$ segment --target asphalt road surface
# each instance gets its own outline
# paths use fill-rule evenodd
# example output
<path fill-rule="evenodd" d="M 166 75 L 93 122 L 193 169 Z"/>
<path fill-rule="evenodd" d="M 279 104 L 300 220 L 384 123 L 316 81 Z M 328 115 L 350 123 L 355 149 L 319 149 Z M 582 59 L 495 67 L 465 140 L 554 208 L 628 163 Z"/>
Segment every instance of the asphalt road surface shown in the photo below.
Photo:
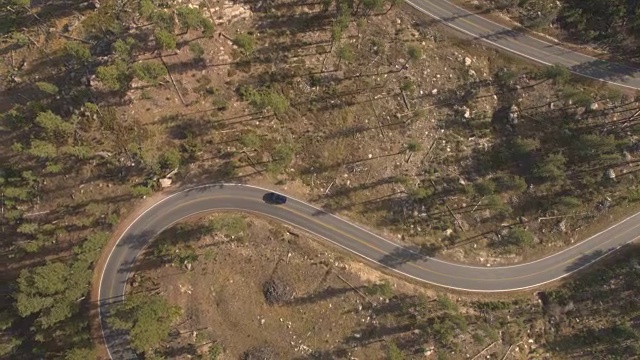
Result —
<path fill-rule="evenodd" d="M 128 338 L 124 332 L 111 329 L 107 323 L 110 306 L 123 300 L 128 278 L 136 258 L 157 234 L 178 221 L 195 214 L 223 210 L 237 210 L 267 216 L 305 231 L 351 252 L 371 262 L 417 280 L 449 288 L 482 292 L 496 292 L 518 290 L 536 286 L 559 279 L 592 263 L 614 250 L 636 239 L 640 231 L 640 213 L 633 216 L 606 230 L 563 251 L 536 261 L 520 265 L 501 267 L 478 267 L 451 263 L 431 258 L 398 245 L 346 220 L 341 219 L 307 203 L 291 198 L 283 205 L 272 205 L 265 202 L 262 197 L 270 190 L 245 185 L 219 184 L 199 187 L 182 191 L 170 196 L 159 202 L 142 214 L 127 228 L 110 255 L 102 274 L 99 293 L 100 314 L 103 333 L 110 355 L 114 359 L 136 359 L 135 355 L 128 345 Z"/>
<path fill-rule="evenodd" d="M 418 10 L 471 37 L 482 41 L 493 46 L 546 65 L 558 64 L 566 66 L 571 72 L 590 78 L 607 82 L 631 89 L 640 89 L 640 69 L 633 68 L 626 66 L 602 60 L 586 55 L 526 35 L 521 32 L 508 28 L 464 9 L 445 0 L 404 0 Z"/>

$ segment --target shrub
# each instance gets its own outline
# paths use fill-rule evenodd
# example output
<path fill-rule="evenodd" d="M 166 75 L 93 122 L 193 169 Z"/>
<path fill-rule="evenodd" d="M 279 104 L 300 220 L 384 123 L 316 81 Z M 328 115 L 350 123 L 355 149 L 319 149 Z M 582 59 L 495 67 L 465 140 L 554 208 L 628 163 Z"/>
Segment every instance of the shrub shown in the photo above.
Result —
<path fill-rule="evenodd" d="M 234 44 L 244 51 L 245 54 L 247 55 L 253 52 L 255 44 L 255 39 L 250 35 L 243 33 L 241 33 L 236 36 L 233 41 Z"/>
<path fill-rule="evenodd" d="M 239 141 L 243 146 L 250 148 L 259 148 L 262 144 L 262 139 L 258 134 L 252 132 L 242 135 Z"/>
<path fill-rule="evenodd" d="M 370 295 L 379 295 L 386 298 L 390 298 L 394 296 L 393 290 L 389 281 L 385 279 L 381 282 L 374 284 L 367 288 L 366 292 Z"/>
<path fill-rule="evenodd" d="M 530 232 L 523 228 L 519 227 L 514 227 L 507 232 L 507 234 L 503 236 L 503 241 L 510 245 L 521 247 L 528 247 L 532 245 L 534 240 L 533 236 Z"/>
<path fill-rule="evenodd" d="M 69 41 L 65 43 L 64 47 L 66 54 L 76 61 L 79 62 L 84 63 L 89 61 L 91 57 L 90 49 L 87 45 L 74 41 Z"/>
<path fill-rule="evenodd" d="M 189 44 L 189 48 L 194 58 L 199 60 L 203 58 L 204 54 L 204 49 L 199 43 L 195 42 L 192 42 Z"/>
<path fill-rule="evenodd" d="M 404 360 L 405 358 L 402 352 L 394 342 L 392 342 L 388 345 L 387 352 L 387 359 L 390 360 Z"/>
<path fill-rule="evenodd" d="M 458 312 L 458 307 L 448 296 L 441 294 L 437 296 L 437 300 L 438 304 L 442 310 L 454 312 Z"/>
<path fill-rule="evenodd" d="M 227 216 L 217 216 L 210 220 L 208 227 L 209 231 L 216 232 L 220 232 L 226 235 L 235 236 L 241 235 L 242 233 L 246 232 L 247 228 L 247 224 L 246 220 L 242 216 L 229 215 Z"/>
<path fill-rule="evenodd" d="M 143 198 L 152 194 L 154 190 L 150 187 L 142 185 L 138 185 L 131 188 L 131 192 L 134 197 L 138 197 Z"/>
<path fill-rule="evenodd" d="M 181 154 L 175 147 L 166 151 L 161 155 L 159 160 L 159 164 L 163 170 L 172 170 L 179 167 L 181 160 Z"/>
<path fill-rule="evenodd" d="M 495 193 L 496 185 L 493 181 L 489 179 L 490 180 L 485 180 L 474 183 L 474 187 L 477 194 L 481 196 L 487 196 L 491 195 Z"/>
<path fill-rule="evenodd" d="M 34 85 L 41 91 L 51 95 L 55 95 L 59 90 L 58 87 L 53 84 L 45 82 L 38 82 Z"/>
<path fill-rule="evenodd" d="M 564 84 L 569 80 L 570 74 L 569 70 L 564 66 L 556 64 L 545 67 L 541 72 L 540 75 L 545 78 L 550 80 L 554 80 L 555 84 Z"/>
<path fill-rule="evenodd" d="M 523 192 L 527 187 L 526 181 L 522 177 L 514 175 L 506 174 L 508 175 L 503 175 L 497 178 L 497 186 L 500 191 L 506 191 Z"/>

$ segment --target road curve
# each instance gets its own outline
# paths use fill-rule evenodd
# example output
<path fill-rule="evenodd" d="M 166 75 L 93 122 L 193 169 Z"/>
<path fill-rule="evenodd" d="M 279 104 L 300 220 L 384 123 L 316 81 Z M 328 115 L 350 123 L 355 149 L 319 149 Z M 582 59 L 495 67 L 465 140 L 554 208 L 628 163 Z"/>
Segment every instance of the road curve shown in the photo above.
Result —
<path fill-rule="evenodd" d="M 498 48 L 546 65 L 558 64 L 566 67 L 573 73 L 593 79 L 603 81 L 623 87 L 636 90 L 640 89 L 640 69 L 598 59 L 527 35 L 520 31 L 511 29 L 462 8 L 446 0 L 404 0 L 411 6 L 431 17 L 460 32 Z"/>
<path fill-rule="evenodd" d="M 237 210 L 268 216 L 310 233 L 372 262 L 419 281 L 454 289 L 483 292 L 497 292 L 518 290 L 533 287 L 559 279 L 592 263 L 611 252 L 636 239 L 640 233 L 640 212 L 606 230 L 563 251 L 536 261 L 519 265 L 500 267 L 481 267 L 450 263 L 425 256 L 402 247 L 346 220 L 330 214 L 305 202 L 292 198 L 284 205 L 269 205 L 261 199 L 269 190 L 247 185 L 233 184 L 216 184 L 187 189 L 176 193 L 158 202 L 133 221 L 121 236 L 110 254 L 102 273 L 99 286 L 99 313 L 103 334 L 110 356 L 114 359 L 136 359 L 135 355 L 128 346 L 128 339 L 125 333 L 110 328 L 107 323 L 110 306 L 123 300 L 129 274 L 137 257 L 155 236 L 168 227 L 185 218 L 196 214 L 221 210 Z"/>

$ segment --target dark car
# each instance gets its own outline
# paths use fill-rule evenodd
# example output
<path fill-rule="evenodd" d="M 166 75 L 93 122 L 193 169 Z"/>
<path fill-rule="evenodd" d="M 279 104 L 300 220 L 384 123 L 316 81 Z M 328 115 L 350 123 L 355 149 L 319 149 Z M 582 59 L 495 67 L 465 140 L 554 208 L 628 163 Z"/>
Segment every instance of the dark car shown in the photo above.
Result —
<path fill-rule="evenodd" d="M 280 194 L 278 194 L 274 192 L 271 192 L 266 194 L 263 198 L 267 203 L 275 204 L 278 205 L 285 204 L 287 200 L 288 199 L 284 196 Z"/>

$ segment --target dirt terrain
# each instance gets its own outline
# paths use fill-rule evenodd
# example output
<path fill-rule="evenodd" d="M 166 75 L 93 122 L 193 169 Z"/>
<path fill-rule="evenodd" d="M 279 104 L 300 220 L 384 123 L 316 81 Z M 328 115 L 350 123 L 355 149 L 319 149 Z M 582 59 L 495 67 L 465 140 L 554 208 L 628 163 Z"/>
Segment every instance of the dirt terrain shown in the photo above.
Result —
<path fill-rule="evenodd" d="M 490 342 L 477 335 L 475 343 L 471 338 L 472 330 L 487 325 L 467 324 L 464 318 L 478 316 L 467 300 L 456 300 L 433 290 L 411 284 L 385 274 L 301 234 L 258 218 L 248 218 L 240 215 L 220 214 L 181 225 L 164 233 L 151 248 L 132 280 L 130 291 L 159 293 L 183 309 L 183 317 L 178 321 L 171 337 L 159 353 L 170 358 L 185 359 L 198 353 L 204 353 L 217 344 L 225 350 L 221 359 L 236 359 L 259 348 L 268 348 L 274 355 L 268 359 L 381 359 L 387 356 L 389 348 L 398 344 L 409 358 L 459 358 L 479 351 Z M 420 320 L 442 312 L 455 312 L 459 322 L 447 331 L 456 331 L 456 336 L 445 339 L 451 343 L 434 340 L 433 330 L 424 329 Z M 196 236 L 207 223 L 226 223 L 218 231 Z M 488 354 L 498 354 L 506 351 L 510 344 L 493 344 Z M 267 283 L 277 287 L 279 291 L 266 292 Z M 514 354 L 526 350 L 530 346 L 521 346 Z M 496 336 L 491 330 L 485 329 L 492 336 Z"/>
<path fill-rule="evenodd" d="M 159 295 L 182 307 L 182 316 L 176 321 L 168 339 L 154 354 L 174 359 L 186 359 L 218 348 L 220 359 L 249 359 L 260 354 L 266 359 L 460 359 L 465 358 L 506 359 L 590 359 L 595 354 L 607 358 L 631 359 L 630 355 L 637 351 L 636 337 L 638 305 L 633 299 L 637 290 L 639 247 L 633 246 L 579 277 L 542 291 L 492 295 L 452 294 L 393 276 L 308 236 L 260 218 L 240 214 L 224 213 L 190 220 L 165 231 L 148 250 L 131 282 L 130 293 Z M 616 317 L 607 316 L 608 311 L 615 311 Z"/>

